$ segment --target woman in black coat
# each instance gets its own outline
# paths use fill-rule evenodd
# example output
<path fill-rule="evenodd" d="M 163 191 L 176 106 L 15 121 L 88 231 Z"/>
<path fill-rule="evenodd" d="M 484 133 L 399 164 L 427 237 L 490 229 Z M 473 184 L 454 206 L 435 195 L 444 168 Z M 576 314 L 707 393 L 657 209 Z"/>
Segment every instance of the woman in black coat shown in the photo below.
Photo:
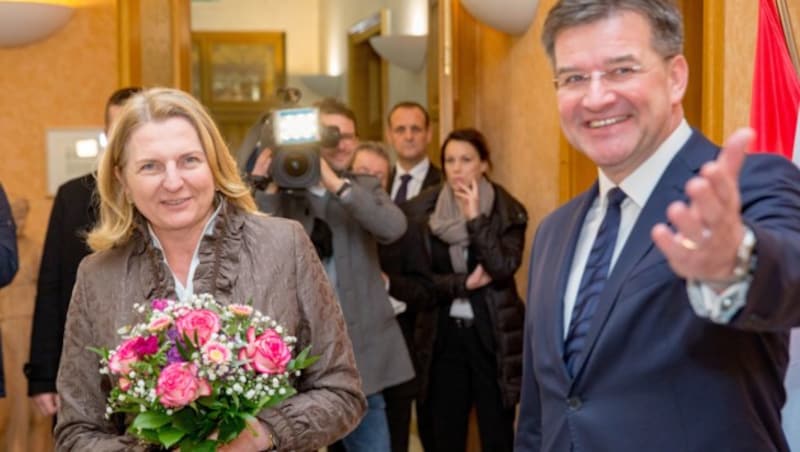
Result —
<path fill-rule="evenodd" d="M 524 207 L 500 186 L 489 181 L 485 176 L 490 164 L 488 147 L 482 134 L 473 128 L 452 131 L 442 145 L 442 161 L 446 182 L 441 188 L 423 193 L 417 205 L 430 212 L 427 231 L 433 281 L 437 305 L 431 315 L 418 321 L 417 338 L 428 338 L 429 347 L 420 347 L 421 360 L 429 362 L 428 381 L 420 398 L 432 420 L 435 449 L 443 451 L 465 450 L 469 412 L 474 403 L 477 411 L 482 449 L 489 451 L 511 451 L 513 447 L 513 421 L 520 388 L 524 307 L 518 295 L 513 277 L 522 260 L 527 216 Z"/>

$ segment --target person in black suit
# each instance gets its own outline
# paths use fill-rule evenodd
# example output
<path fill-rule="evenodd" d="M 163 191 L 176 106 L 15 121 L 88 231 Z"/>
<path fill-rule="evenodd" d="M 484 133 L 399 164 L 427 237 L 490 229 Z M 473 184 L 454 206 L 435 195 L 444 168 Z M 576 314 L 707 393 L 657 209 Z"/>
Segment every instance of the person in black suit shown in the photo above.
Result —
<path fill-rule="evenodd" d="M 386 138 L 396 154 L 396 163 L 391 168 L 388 191 L 392 199 L 402 208 L 406 202 L 414 198 L 421 192 L 442 183 L 442 170 L 432 164 L 427 154 L 427 146 L 431 143 L 432 134 L 429 115 L 423 106 L 415 102 L 405 101 L 393 106 L 388 116 Z M 392 452 L 406 452 L 408 448 L 408 440 L 411 406 L 416 396 L 418 383 L 418 379 L 385 390 L 384 395 L 387 405 L 387 413 L 392 439 Z M 394 245 L 381 247 L 381 264 L 385 272 L 395 279 L 403 278 L 401 270 L 409 265 L 402 240 Z M 414 334 L 417 315 L 417 306 L 424 306 L 429 295 L 419 294 L 420 300 L 408 300 L 416 307 L 398 315 L 398 321 L 404 333 L 407 345 L 414 357 Z M 419 435 L 424 449 L 432 449 L 432 425 L 424 407 L 417 400 L 417 422 Z M 409 218 L 409 223 L 415 222 L 414 218 Z M 390 287 L 402 285 L 394 283 Z"/>
<path fill-rule="evenodd" d="M 411 199 L 427 188 L 438 185 L 442 182 L 442 171 L 431 163 L 427 153 L 427 147 L 432 137 L 429 115 L 423 106 L 415 102 L 399 102 L 391 109 L 387 119 L 387 130 L 386 135 L 387 141 L 395 151 L 397 160 L 390 173 L 388 191 L 392 200 L 399 204 Z"/>
<path fill-rule="evenodd" d="M 672 0 L 559 0 L 545 19 L 542 38 L 554 71 L 557 103 L 563 131 L 569 142 L 599 166 L 597 183 L 541 221 L 536 233 L 530 259 L 521 398 L 515 450 L 519 452 L 563 452 L 608 451 L 622 452 L 789 451 L 781 426 L 781 408 L 786 398 L 783 381 L 787 366 L 790 327 L 800 326 L 800 171 L 788 159 L 770 154 L 748 154 L 754 134 L 748 128 L 733 133 L 721 149 L 687 124 L 682 103 L 690 75 L 683 52 L 683 25 L 678 7 Z"/>
<path fill-rule="evenodd" d="M 60 404 L 55 383 L 61 352 L 65 320 L 79 263 L 90 251 L 85 242 L 85 235 L 97 219 L 95 196 L 95 174 L 87 174 L 67 181 L 60 186 L 54 200 L 45 240 L 39 272 L 32 330 L 29 362 L 25 366 L 24 371 L 28 381 L 28 394 L 42 413 L 47 416 L 55 414 Z M 105 105 L 105 133 L 109 133 L 112 124 L 128 98 L 142 90 L 138 87 L 125 87 L 112 93 Z"/>

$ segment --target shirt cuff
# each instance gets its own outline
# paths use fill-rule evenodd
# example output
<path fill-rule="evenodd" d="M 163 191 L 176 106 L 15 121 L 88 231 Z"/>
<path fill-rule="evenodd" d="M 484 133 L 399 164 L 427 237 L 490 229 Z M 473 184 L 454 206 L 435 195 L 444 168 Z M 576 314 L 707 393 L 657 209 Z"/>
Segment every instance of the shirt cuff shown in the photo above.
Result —
<path fill-rule="evenodd" d="M 717 324 L 728 324 L 745 305 L 747 293 L 749 289 L 752 277 L 748 277 L 740 281 L 734 282 L 724 289 L 721 293 L 717 293 L 710 285 L 696 280 L 691 280 L 687 281 L 687 292 L 690 303 L 695 313 L 700 317 L 708 319 Z"/>

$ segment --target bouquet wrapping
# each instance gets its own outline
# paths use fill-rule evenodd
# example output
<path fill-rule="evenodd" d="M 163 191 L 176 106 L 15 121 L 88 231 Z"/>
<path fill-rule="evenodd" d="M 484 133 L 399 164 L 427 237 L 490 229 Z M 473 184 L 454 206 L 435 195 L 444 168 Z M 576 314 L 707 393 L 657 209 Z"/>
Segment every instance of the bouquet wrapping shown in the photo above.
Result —
<path fill-rule="evenodd" d="M 273 319 L 258 312 L 249 304 L 231 304 L 223 307 L 210 294 L 201 294 L 187 301 L 156 299 L 147 304 L 135 304 L 134 309 L 145 318 L 143 322 L 120 329 L 121 342 L 115 349 L 90 348 L 101 356 L 100 373 L 110 376 L 112 384 L 105 415 L 109 419 L 113 413 L 124 413 L 131 417 L 128 433 L 148 443 L 170 448 L 178 446 L 183 450 L 210 451 L 236 438 L 247 425 L 247 421 L 265 408 L 273 406 L 297 393 L 293 383 L 302 370 L 314 363 L 318 357 L 309 356 L 310 346 L 295 355 L 296 338 L 287 334 L 286 329 Z"/>

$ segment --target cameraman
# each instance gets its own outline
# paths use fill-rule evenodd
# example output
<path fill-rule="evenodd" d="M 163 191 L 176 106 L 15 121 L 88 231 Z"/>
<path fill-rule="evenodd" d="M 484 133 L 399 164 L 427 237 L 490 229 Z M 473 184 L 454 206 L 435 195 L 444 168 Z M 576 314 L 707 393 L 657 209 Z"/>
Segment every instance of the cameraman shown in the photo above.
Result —
<path fill-rule="evenodd" d="M 314 242 L 343 310 L 361 378 L 363 391 L 367 396 L 369 410 L 357 428 L 342 440 L 347 451 L 390 451 L 390 441 L 382 389 L 413 379 L 414 373 L 410 358 L 381 278 L 376 242 L 389 243 L 401 237 L 406 229 L 406 219 L 402 212 L 391 200 L 375 178 L 345 173 L 354 156 L 357 143 L 355 116 L 351 110 L 336 100 L 326 99 L 318 104 L 321 126 L 338 128 L 339 140 L 335 147 L 321 147 L 320 183 L 304 190 L 284 190 L 271 183 L 262 191 L 256 191 L 255 196 L 260 209 L 268 213 L 297 220 L 302 223 Z M 272 158 L 272 149 L 264 149 L 256 160 L 251 174 L 255 177 L 266 177 Z"/>

